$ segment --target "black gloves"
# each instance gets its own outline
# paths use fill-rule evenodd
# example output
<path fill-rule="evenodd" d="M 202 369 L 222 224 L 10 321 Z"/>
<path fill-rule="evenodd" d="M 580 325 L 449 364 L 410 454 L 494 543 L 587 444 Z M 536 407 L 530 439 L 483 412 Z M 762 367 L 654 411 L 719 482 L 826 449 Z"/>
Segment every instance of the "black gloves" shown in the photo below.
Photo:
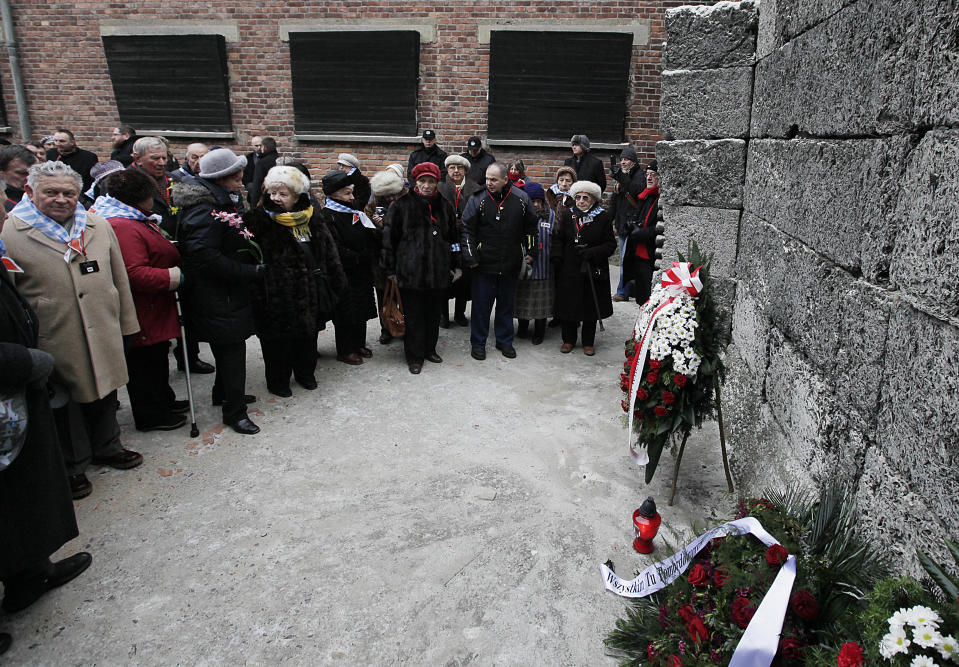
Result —
<path fill-rule="evenodd" d="M 257 280 L 264 280 L 267 269 L 267 265 L 263 264 L 258 264 L 255 268 L 255 276 Z"/>

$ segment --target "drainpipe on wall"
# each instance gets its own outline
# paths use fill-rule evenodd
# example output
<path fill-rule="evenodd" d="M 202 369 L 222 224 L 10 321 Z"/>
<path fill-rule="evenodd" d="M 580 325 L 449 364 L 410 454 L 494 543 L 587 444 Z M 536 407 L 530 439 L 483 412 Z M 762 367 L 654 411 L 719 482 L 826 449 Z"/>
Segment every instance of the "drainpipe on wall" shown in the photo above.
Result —
<path fill-rule="evenodd" d="M 9 0 L 0 0 L 0 12 L 2 12 L 2 23 L 13 83 L 20 129 L 21 141 L 26 142 L 33 140 L 28 113 L 25 94 L 14 33 L 12 15 Z"/>

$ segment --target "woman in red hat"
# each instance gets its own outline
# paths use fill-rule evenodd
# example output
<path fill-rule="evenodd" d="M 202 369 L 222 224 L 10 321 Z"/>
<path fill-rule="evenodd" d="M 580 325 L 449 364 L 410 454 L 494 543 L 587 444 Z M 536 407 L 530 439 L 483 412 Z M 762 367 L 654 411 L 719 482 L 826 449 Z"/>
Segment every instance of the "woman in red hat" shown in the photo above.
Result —
<path fill-rule="evenodd" d="M 443 360 L 436 352 L 441 311 L 445 306 L 446 289 L 451 279 L 455 282 L 462 275 L 459 266 L 459 243 L 453 208 L 439 193 L 440 170 L 434 163 L 426 162 L 415 166 L 409 177 L 414 184 L 412 191 L 399 197 L 388 210 L 383 233 L 383 263 L 387 276 L 399 285 L 406 322 L 404 345 L 410 373 L 420 374 L 424 360 L 439 364 Z"/>

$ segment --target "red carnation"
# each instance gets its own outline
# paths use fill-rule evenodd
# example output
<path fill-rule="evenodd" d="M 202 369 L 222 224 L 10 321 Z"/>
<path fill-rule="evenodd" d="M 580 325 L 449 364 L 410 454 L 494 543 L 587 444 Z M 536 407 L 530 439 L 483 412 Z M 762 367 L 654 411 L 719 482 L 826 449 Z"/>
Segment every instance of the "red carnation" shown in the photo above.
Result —
<path fill-rule="evenodd" d="M 689 379 L 685 375 L 681 374 L 675 374 L 673 380 L 676 385 L 680 387 L 684 387 Z"/>
<path fill-rule="evenodd" d="M 690 571 L 688 578 L 689 583 L 694 586 L 706 586 L 709 581 L 709 576 L 705 568 L 701 564 L 696 564 Z"/>
<path fill-rule="evenodd" d="M 682 663 L 682 659 L 676 654 L 671 654 L 667 661 L 667 667 L 681 667 Z"/>
<path fill-rule="evenodd" d="M 672 405 L 675 401 L 675 396 L 672 392 L 664 391 L 662 397 L 663 403 L 667 405 Z"/>
<path fill-rule="evenodd" d="M 790 601 L 793 610 L 803 621 L 812 622 L 817 618 L 820 612 L 820 605 L 810 592 L 806 589 L 800 589 L 792 594 Z"/>
<path fill-rule="evenodd" d="M 742 597 L 738 597 L 734 602 L 732 606 L 732 612 L 731 617 L 733 622 L 740 628 L 746 628 L 751 620 L 755 612 L 755 608 L 752 607 L 748 598 Z"/>
<path fill-rule="evenodd" d="M 654 385 L 658 380 L 658 372 L 652 371 L 646 375 L 646 379 L 649 384 Z"/>
<path fill-rule="evenodd" d="M 691 605 L 683 605 L 677 609 L 677 613 L 682 621 L 685 623 L 689 622 L 691 619 L 696 617 L 695 613 Z"/>
<path fill-rule="evenodd" d="M 664 417 L 668 415 L 668 410 L 665 406 L 654 406 L 654 414 L 660 417 Z"/>
<path fill-rule="evenodd" d="M 637 400 L 648 400 L 649 394 L 645 389 L 639 388 L 636 393 Z"/>
<path fill-rule="evenodd" d="M 837 658 L 837 667 L 861 667 L 864 663 L 864 655 L 861 647 L 855 642 L 846 642 L 842 647 Z"/>
<path fill-rule="evenodd" d="M 714 581 L 717 586 L 722 587 L 729 580 L 730 576 L 725 570 L 721 568 L 717 568 L 714 573 Z"/>
<path fill-rule="evenodd" d="M 686 623 L 686 627 L 693 641 L 697 644 L 708 639 L 709 637 L 709 633 L 705 625 L 701 619 L 696 617 Z"/>
<path fill-rule="evenodd" d="M 661 366 L 661 362 L 657 360 L 651 360 L 649 363 L 649 367 L 652 369 L 659 369 Z"/>
<path fill-rule="evenodd" d="M 788 637 L 783 639 L 779 643 L 779 652 L 786 660 L 793 661 L 802 661 L 805 645 L 801 640 L 795 637 Z"/>
<path fill-rule="evenodd" d="M 777 544 L 769 547 L 766 552 L 765 555 L 766 560 L 769 567 L 773 568 L 781 566 L 787 560 L 788 552 L 782 545 Z"/>

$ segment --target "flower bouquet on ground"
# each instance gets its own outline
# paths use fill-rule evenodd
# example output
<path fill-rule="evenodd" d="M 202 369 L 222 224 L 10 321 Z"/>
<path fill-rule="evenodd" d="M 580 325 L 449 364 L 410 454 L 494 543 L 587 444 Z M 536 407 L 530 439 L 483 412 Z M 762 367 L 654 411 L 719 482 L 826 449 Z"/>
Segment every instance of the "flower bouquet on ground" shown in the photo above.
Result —
<path fill-rule="evenodd" d="M 648 302 L 642 306 L 634 327 L 633 337 L 626 342 L 625 353 L 627 360 L 620 378 L 620 386 L 626 396 L 621 405 L 628 417 L 631 441 L 635 432 L 637 449 L 629 447 L 636 462 L 646 466 L 645 479 L 648 484 L 654 475 L 663 449 L 672 434 L 682 433 L 686 438 L 694 426 L 700 426 L 717 413 L 719 383 L 725 378 L 725 368 L 721 356 L 729 342 L 729 335 L 720 323 L 709 276 L 712 254 L 704 257 L 694 240 L 690 245 L 687 263 L 682 254 L 664 274 L 661 285 L 654 288 Z"/>
<path fill-rule="evenodd" d="M 769 547 L 748 535 L 733 535 L 714 539 L 694 557 L 686 571 L 669 586 L 649 596 L 632 600 L 625 616 L 605 640 L 611 653 L 622 659 L 622 665 L 649 665 L 660 667 L 728 664 L 754 614 L 789 555 L 796 556 L 796 577 L 789 600 L 773 665 L 805 665 L 812 648 L 836 638 L 837 622 L 859 606 L 859 600 L 886 571 L 876 552 L 854 536 L 855 512 L 848 495 L 834 487 L 815 499 L 799 492 L 769 493 L 765 498 L 741 500 L 736 518 L 751 516 L 781 542 Z"/>

